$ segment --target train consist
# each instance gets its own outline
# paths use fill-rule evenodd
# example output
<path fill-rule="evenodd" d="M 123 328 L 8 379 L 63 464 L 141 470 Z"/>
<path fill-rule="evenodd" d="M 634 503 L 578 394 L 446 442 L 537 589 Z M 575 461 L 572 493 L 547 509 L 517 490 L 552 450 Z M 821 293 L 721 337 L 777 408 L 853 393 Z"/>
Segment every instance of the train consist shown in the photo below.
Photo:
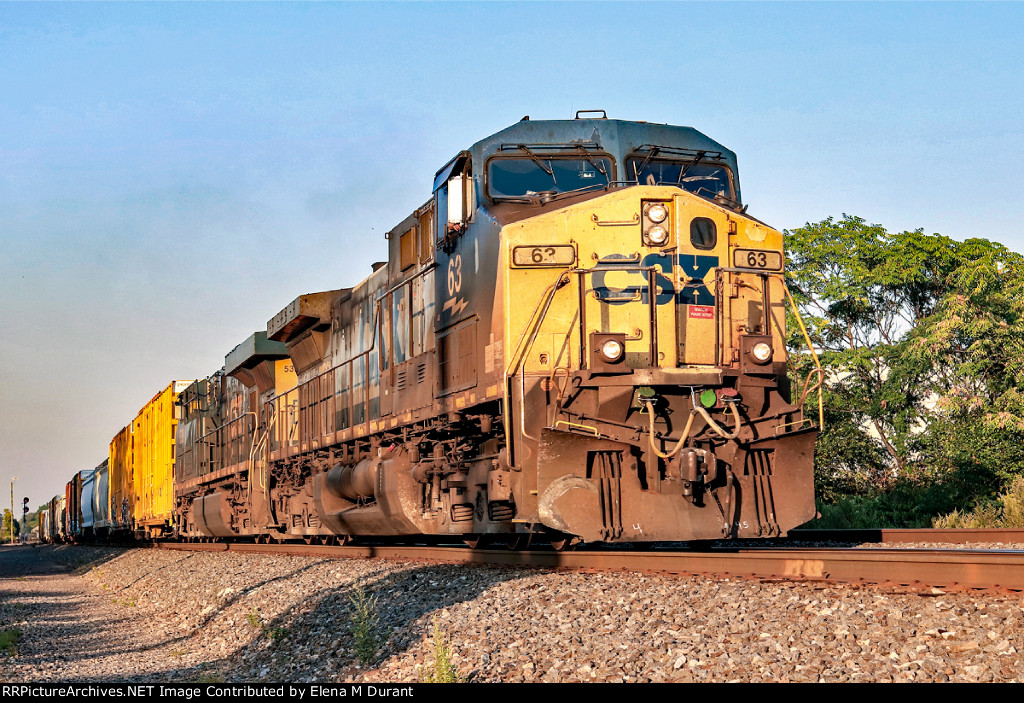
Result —
<path fill-rule="evenodd" d="M 39 512 L 40 537 L 45 541 L 69 541 L 133 535 L 166 536 L 173 534 L 175 499 L 173 480 L 177 416 L 181 413 L 176 404 L 179 393 L 193 381 L 174 381 L 155 395 L 139 412 L 133 421 L 117 433 L 110 443 L 108 456 L 97 467 L 77 472 L 66 485 L 64 493 L 53 498 Z"/>
<path fill-rule="evenodd" d="M 780 535 L 814 517 L 813 456 L 822 410 L 806 407 L 820 379 L 820 367 L 791 387 L 785 342 L 787 308 L 800 321 L 784 285 L 783 235 L 745 213 L 734 153 L 692 128 L 614 120 L 590 112 L 565 121 L 521 121 L 461 151 L 436 173 L 431 198 L 387 233 L 388 255 L 365 280 L 351 287 L 300 295 L 226 356 L 224 366 L 204 379 L 171 383 L 113 440 L 105 463 L 75 476 L 47 515 L 50 537 L 128 532 L 174 538 L 340 541 L 361 537 L 455 537 L 471 543 L 549 541 L 558 548 L 582 542 L 676 541 Z"/>

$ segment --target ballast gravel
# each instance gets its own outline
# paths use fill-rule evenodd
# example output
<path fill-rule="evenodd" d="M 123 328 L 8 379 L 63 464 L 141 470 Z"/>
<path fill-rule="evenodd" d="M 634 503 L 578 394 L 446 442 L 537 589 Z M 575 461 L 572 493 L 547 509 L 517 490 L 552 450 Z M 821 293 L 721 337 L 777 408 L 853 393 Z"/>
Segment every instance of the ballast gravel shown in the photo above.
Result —
<path fill-rule="evenodd" d="M 588 573 L 354 559 L 349 560 L 212 552 L 39 546 L 0 548 L 0 629 L 17 628 L 23 633 L 15 655 L 0 653 L 0 681 L 133 682 L 419 682 L 444 673 L 436 661 L 447 656 L 458 679 L 478 682 L 903 681 L 1024 681 L 1024 598 L 1019 595 L 902 592 L 890 588 L 665 576 L 630 573 Z M 362 619 L 352 615 L 360 592 L 367 601 Z M 380 638 L 355 639 L 359 626 Z"/>

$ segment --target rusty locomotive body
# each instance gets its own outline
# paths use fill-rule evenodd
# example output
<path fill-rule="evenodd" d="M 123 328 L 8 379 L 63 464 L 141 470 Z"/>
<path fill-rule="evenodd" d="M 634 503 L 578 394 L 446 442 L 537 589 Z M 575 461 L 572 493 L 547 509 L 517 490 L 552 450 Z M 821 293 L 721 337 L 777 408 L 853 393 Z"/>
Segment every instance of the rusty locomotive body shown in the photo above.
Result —
<path fill-rule="evenodd" d="M 578 116 L 572 121 L 521 121 L 458 154 L 437 173 L 431 199 L 387 233 L 388 258 L 355 287 L 301 295 L 225 358 L 224 368 L 180 392 L 174 475 L 174 530 L 180 537 L 332 540 L 363 536 L 452 535 L 474 542 L 488 536 L 518 545 L 526 540 L 631 542 L 781 535 L 814 516 L 812 459 L 821 414 L 805 411 L 808 382 L 791 395 L 785 342 L 786 304 L 781 233 L 744 214 L 734 154 L 694 129 Z"/>

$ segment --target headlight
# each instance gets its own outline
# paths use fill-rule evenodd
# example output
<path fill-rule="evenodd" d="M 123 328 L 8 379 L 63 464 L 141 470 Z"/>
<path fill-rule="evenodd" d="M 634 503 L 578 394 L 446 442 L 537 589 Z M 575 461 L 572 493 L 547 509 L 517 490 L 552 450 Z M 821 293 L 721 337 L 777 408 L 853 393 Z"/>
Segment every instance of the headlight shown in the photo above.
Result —
<path fill-rule="evenodd" d="M 772 347 L 766 343 L 762 342 L 753 346 L 751 353 L 755 359 L 760 363 L 764 363 L 771 359 L 772 353 Z"/>
<path fill-rule="evenodd" d="M 665 244 L 668 239 L 668 232 L 664 227 L 658 226 L 654 226 L 649 229 L 647 233 L 647 238 L 650 244 L 658 246 Z"/>
<path fill-rule="evenodd" d="M 601 346 L 601 353 L 605 360 L 611 363 L 617 362 L 622 357 L 623 351 L 623 345 L 616 340 L 608 340 Z"/>
<path fill-rule="evenodd" d="M 648 218 L 653 222 L 657 224 L 662 222 L 668 217 L 668 211 L 664 204 L 653 204 L 648 210 Z"/>

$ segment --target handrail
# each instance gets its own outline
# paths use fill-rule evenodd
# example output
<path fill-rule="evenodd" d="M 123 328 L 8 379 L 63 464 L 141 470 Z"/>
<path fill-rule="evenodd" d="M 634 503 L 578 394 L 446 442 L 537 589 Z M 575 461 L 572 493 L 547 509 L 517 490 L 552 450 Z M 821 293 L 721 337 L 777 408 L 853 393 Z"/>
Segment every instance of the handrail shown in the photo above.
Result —
<path fill-rule="evenodd" d="M 526 328 L 521 335 L 514 352 L 512 361 L 506 369 L 506 377 L 510 378 L 514 376 L 533 343 L 553 300 L 555 294 L 562 285 L 563 278 L 567 277 L 571 270 L 560 271 L 555 282 L 546 288 L 544 294 L 531 314 Z M 524 342 L 527 338 L 529 332 L 529 339 L 524 347 Z"/>
<path fill-rule="evenodd" d="M 369 393 L 372 385 L 381 381 L 383 369 L 378 366 L 375 374 L 371 372 L 373 354 L 382 354 L 382 334 L 391 334 L 391 330 L 382 330 L 383 306 L 387 298 L 397 291 L 403 291 L 411 300 L 415 283 L 437 268 L 437 263 L 432 261 L 410 277 L 376 294 L 371 302 L 373 309 L 371 341 L 367 348 L 282 392 L 272 396 L 266 402 L 275 408 L 293 405 L 296 414 L 294 418 L 279 417 L 275 429 L 268 427 L 268 441 L 275 450 L 300 442 L 325 436 L 339 429 L 337 420 L 321 413 L 313 417 L 308 413 L 320 403 L 331 403 L 337 412 L 337 375 L 348 373 L 348 382 L 345 389 L 347 417 L 345 429 L 363 427 L 368 433 L 371 422 L 377 417 L 371 417 L 371 404 L 375 397 Z M 355 365 L 363 363 L 360 382 L 356 380 Z M 360 405 L 364 408 L 363 417 L 356 422 L 355 412 Z M 333 388 L 330 393 L 324 388 L 327 383 Z M 283 429 L 288 436 L 281 435 Z"/>
<path fill-rule="evenodd" d="M 817 373 L 819 377 L 816 385 L 812 388 L 817 390 L 819 414 L 819 430 L 824 429 L 823 410 L 823 392 L 824 372 L 796 304 L 782 276 L 783 289 L 802 333 L 805 342 L 812 356 L 815 366 L 809 373 L 804 385 L 804 390 L 801 396 L 801 407 L 808 391 L 808 385 L 811 375 Z"/>
<path fill-rule="evenodd" d="M 414 275 L 400 282 L 382 292 L 373 302 L 374 308 L 373 335 L 371 344 L 368 348 L 346 360 L 341 362 L 302 382 L 285 391 L 270 398 L 267 402 L 274 402 L 279 398 L 304 386 L 323 376 L 344 366 L 355 362 L 362 356 L 366 356 L 377 350 L 377 343 L 379 336 L 379 329 L 381 313 L 381 304 L 385 297 L 406 286 L 411 288 L 412 282 L 437 268 L 437 261 L 431 261 L 428 265 Z"/>
<path fill-rule="evenodd" d="M 778 279 L 799 326 L 805 343 L 814 362 L 815 368 L 810 371 L 803 385 L 803 390 L 797 405 L 802 411 L 809 391 L 818 390 L 818 429 L 824 428 L 823 400 L 822 389 L 824 372 L 798 309 L 786 284 L 784 272 L 738 267 L 715 267 L 716 285 L 724 285 L 724 279 L 720 274 L 725 273 L 750 274 L 759 276 L 763 279 L 762 292 L 762 305 L 766 319 L 778 332 L 780 337 L 785 341 L 785 334 L 780 323 L 771 312 L 768 281 L 773 278 Z M 718 326 L 716 328 L 716 337 L 721 336 L 721 328 L 725 323 L 724 305 L 722 305 L 719 314 Z M 817 382 L 811 386 L 811 378 L 817 376 Z M 716 308 L 720 305 L 718 298 L 722 296 L 716 296 Z M 750 284 L 743 284 L 755 290 Z M 716 348 L 721 347 L 721 343 L 717 343 Z"/>
<path fill-rule="evenodd" d="M 220 464 L 224 465 L 224 448 L 228 446 L 226 435 L 232 426 L 237 427 L 241 423 L 249 418 L 249 415 L 253 415 L 253 433 L 241 432 L 236 436 L 229 439 L 234 440 L 247 437 L 255 437 L 255 432 L 257 417 L 255 412 L 244 412 L 236 418 L 232 418 L 225 423 L 196 438 L 196 444 L 206 444 L 215 446 L 220 449 Z M 199 458 L 196 465 L 197 478 L 201 476 L 199 472 Z M 226 470 L 227 466 L 221 466 L 217 468 Z M 229 466 L 233 466 L 243 462 L 236 462 Z M 219 442 L 216 435 L 221 435 Z M 250 454 L 253 447 L 250 446 Z M 244 454 L 241 459 L 245 460 Z"/>

